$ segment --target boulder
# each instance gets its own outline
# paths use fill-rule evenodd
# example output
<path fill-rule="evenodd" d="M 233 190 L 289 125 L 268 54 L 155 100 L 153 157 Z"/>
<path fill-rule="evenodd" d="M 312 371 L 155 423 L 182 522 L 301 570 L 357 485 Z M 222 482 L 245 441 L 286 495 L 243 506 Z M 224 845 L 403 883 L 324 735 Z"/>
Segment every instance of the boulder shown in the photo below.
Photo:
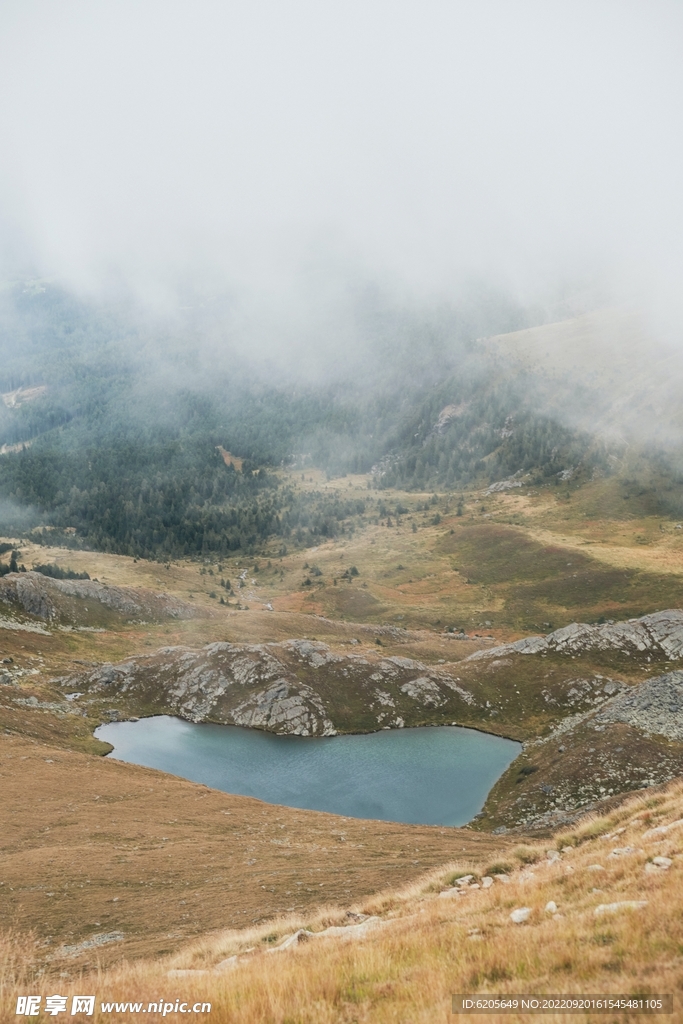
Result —
<path fill-rule="evenodd" d="M 516 924 L 520 924 L 526 922 L 529 918 L 532 912 L 532 909 L 527 907 L 521 907 L 512 911 L 509 916 L 511 921 Z"/>

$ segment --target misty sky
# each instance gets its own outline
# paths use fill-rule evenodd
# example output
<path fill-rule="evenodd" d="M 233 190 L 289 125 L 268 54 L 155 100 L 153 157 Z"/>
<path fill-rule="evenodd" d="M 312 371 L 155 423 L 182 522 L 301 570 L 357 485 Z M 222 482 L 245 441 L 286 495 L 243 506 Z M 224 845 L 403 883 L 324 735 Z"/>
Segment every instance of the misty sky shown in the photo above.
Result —
<path fill-rule="evenodd" d="M 471 276 L 492 279 L 527 302 L 561 287 L 605 287 L 617 301 L 634 298 L 676 312 L 683 264 L 683 6 L 679 2 L 471 0 L 351 0 L 210 2 L 4 0 L 0 7 L 0 252 L 4 277 L 29 270 L 89 292 L 121 284 L 154 301 L 173 292 L 182 280 L 285 296 L 302 282 L 320 304 L 336 273 L 352 272 L 419 295 L 448 296 Z"/>

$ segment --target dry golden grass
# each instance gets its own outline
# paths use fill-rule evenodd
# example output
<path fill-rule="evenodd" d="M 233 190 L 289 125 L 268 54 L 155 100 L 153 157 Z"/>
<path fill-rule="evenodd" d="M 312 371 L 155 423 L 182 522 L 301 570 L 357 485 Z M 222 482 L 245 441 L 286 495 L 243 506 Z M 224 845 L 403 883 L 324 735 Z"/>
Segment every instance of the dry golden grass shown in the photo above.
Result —
<path fill-rule="evenodd" d="M 391 884 L 399 885 L 458 853 L 481 864 L 498 844 L 495 837 L 466 830 L 368 821 L 271 805 L 251 798 L 230 795 L 159 772 L 5 734 L 0 736 L 0 922 L 50 943 L 43 951 L 51 956 L 100 934 L 123 932 L 123 941 L 104 945 L 99 954 L 88 947 L 62 958 L 70 968 L 94 963 L 94 955 L 107 964 L 118 958 L 157 954 L 178 949 L 189 937 L 220 927 L 244 928 L 280 913 L 308 914 L 331 902 L 346 906 Z"/>
<path fill-rule="evenodd" d="M 157 999 L 211 1002 L 211 1019 L 242 1024 L 327 1024 L 333 1022 L 425 1022 L 449 1018 L 452 993 L 675 994 L 674 1021 L 683 1019 L 683 825 L 654 834 L 652 828 L 683 819 L 683 785 L 679 781 L 663 793 L 642 793 L 604 819 L 587 819 L 571 833 L 557 836 L 555 842 L 502 850 L 501 857 L 511 864 L 510 882 L 443 898 L 437 893 L 467 862 L 448 865 L 404 889 L 361 900 L 354 910 L 381 917 L 377 928 L 352 942 L 326 936 L 283 951 L 270 952 L 288 932 L 304 925 L 314 931 L 343 920 L 342 911 L 330 909 L 308 916 L 274 920 L 249 931 L 216 933 L 194 942 L 172 959 L 140 962 L 90 974 L 78 980 L 33 977 L 31 990 L 45 994 L 93 991 L 102 1000 L 151 1002 Z M 9 940 L 2 946 L 5 1016 L 13 1019 L 15 992 L 25 990 L 33 958 L 26 947 L 17 954 Z M 633 900 L 647 901 L 645 906 L 595 915 L 597 905 Z M 526 924 L 511 923 L 511 910 L 524 906 L 532 911 Z M 669 870 L 646 869 L 654 856 L 666 856 L 673 862 Z M 99 1014 L 99 1019 L 112 1021 L 138 1019 L 129 1013 Z M 549 847 L 570 848 L 553 864 L 545 856 Z M 233 965 L 213 971 L 224 957 L 242 953 Z M 487 1016 L 492 1021 L 527 1019 L 521 1015 Z M 558 904 L 557 916 L 544 909 L 550 900 Z M 610 857 L 615 847 L 633 851 Z M 178 969 L 203 972 L 170 976 Z M 145 1021 L 155 1021 L 158 1015 L 147 1012 Z"/>

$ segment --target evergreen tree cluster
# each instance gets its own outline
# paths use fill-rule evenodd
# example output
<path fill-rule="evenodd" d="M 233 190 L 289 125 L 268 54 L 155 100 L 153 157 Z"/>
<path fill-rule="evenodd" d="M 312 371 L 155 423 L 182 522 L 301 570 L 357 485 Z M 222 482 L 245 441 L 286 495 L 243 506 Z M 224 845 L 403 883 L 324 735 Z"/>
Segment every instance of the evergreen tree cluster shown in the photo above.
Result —
<path fill-rule="evenodd" d="M 270 537 L 301 544 L 352 529 L 365 513 L 364 502 L 346 501 L 327 493 L 305 494 L 281 482 L 277 467 L 324 468 L 332 477 L 352 472 L 371 473 L 376 486 L 409 490 L 462 489 L 523 473 L 538 481 L 554 479 L 581 466 L 584 473 L 605 459 L 593 442 L 535 411 L 516 382 L 480 363 L 471 338 L 482 317 L 449 317 L 417 323 L 408 318 L 371 313 L 367 361 L 320 382 L 266 381 L 248 367 L 225 362 L 197 369 L 192 341 L 180 336 L 164 341 L 119 311 L 84 305 L 54 287 L 16 292 L 12 317 L 0 316 L 0 389 L 5 393 L 45 384 L 46 392 L 34 400 L 0 402 L 0 444 L 23 447 L 0 455 L 0 506 L 30 509 L 50 531 L 35 537 L 149 558 L 259 550 Z M 493 303 L 487 326 L 518 327 L 516 311 Z M 244 460 L 240 472 L 223 461 L 219 446 Z"/>

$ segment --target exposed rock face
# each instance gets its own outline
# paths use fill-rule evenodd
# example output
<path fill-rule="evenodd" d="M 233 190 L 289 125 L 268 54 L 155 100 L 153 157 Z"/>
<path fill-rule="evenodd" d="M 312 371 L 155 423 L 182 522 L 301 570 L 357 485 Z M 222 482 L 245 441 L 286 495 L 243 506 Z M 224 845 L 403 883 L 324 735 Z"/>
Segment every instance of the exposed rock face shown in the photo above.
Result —
<path fill-rule="evenodd" d="M 422 699 L 426 704 L 438 705 L 442 703 L 441 691 L 437 684 L 426 677 L 419 677 L 401 685 L 401 691 L 416 699 Z"/>
<path fill-rule="evenodd" d="M 467 660 L 478 660 L 484 658 L 498 658 L 507 653 L 535 654 L 553 651 L 576 653 L 611 649 L 623 651 L 651 652 L 664 655 L 672 661 L 683 657 L 683 610 L 666 610 L 624 622 L 595 625 L 572 623 L 547 635 L 527 637 L 513 643 L 473 653 Z"/>
<path fill-rule="evenodd" d="M 162 593 L 156 594 L 149 590 L 109 586 L 93 580 L 58 580 L 33 571 L 24 573 L 12 573 L 0 578 L 0 603 L 17 606 L 26 613 L 48 622 L 79 622 L 91 619 L 86 601 L 131 619 L 192 618 L 197 614 L 195 609 L 175 597 Z"/>
<path fill-rule="evenodd" d="M 600 711 L 596 719 L 600 723 L 621 722 L 673 740 L 683 740 L 683 671 L 675 671 L 646 681 L 635 688 L 619 695 Z"/>
<path fill-rule="evenodd" d="M 318 721 L 310 707 L 311 703 L 323 719 L 323 735 L 334 735 L 336 731 L 330 722 L 324 718 L 325 710 L 317 695 L 309 687 L 301 687 L 298 694 L 290 696 L 287 682 L 282 680 L 267 690 L 260 693 L 234 710 L 232 717 L 236 724 L 244 726 L 297 735 L 312 735 L 318 732 Z"/>
<path fill-rule="evenodd" d="M 196 722 L 207 720 L 262 729 L 282 734 L 309 736 L 330 736 L 341 730 L 376 729 L 379 725 L 400 727 L 429 708 L 447 709 L 449 717 L 457 717 L 459 709 L 475 703 L 474 696 L 447 673 L 435 671 L 412 659 L 395 657 L 371 660 L 361 655 L 340 655 L 321 642 L 294 640 L 279 644 L 243 645 L 215 642 L 198 651 L 183 647 L 164 648 L 151 655 L 128 659 L 116 665 L 106 664 L 86 674 L 75 675 L 58 681 L 65 690 L 82 692 L 84 700 L 126 696 L 149 711 L 169 712 Z"/>

